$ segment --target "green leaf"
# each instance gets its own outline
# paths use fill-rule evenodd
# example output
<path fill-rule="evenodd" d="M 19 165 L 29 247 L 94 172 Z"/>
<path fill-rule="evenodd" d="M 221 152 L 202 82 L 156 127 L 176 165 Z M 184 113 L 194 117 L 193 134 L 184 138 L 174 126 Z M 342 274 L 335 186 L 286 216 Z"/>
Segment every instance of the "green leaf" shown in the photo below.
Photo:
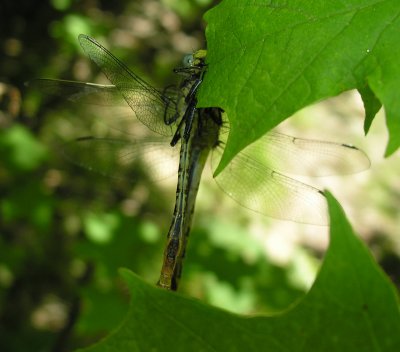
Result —
<path fill-rule="evenodd" d="M 227 112 L 231 129 L 224 155 L 216 174 L 241 150 L 298 110 L 312 103 L 338 94 L 346 90 L 368 86 L 370 90 L 385 108 L 390 138 L 385 154 L 392 154 L 400 145 L 400 66 L 397 61 L 400 56 L 400 2 L 396 0 L 350 0 L 346 1 L 294 0 L 255 1 L 251 0 L 225 0 L 204 15 L 207 22 L 208 71 L 199 91 L 199 106 L 219 106 Z"/>
<path fill-rule="evenodd" d="M 118 351 L 262 351 L 336 351 L 340 352 L 369 351 L 391 352 L 400 350 L 400 316 L 398 301 L 393 286 L 379 268 L 362 242 L 355 236 L 338 203 L 328 193 L 331 221 L 331 242 L 323 264 L 312 288 L 304 298 L 285 312 L 272 316 L 246 317 L 232 314 L 206 305 L 198 301 L 156 288 L 145 283 L 127 269 L 121 270 L 121 274 L 128 286 L 131 294 L 131 307 L 125 320 L 117 330 L 98 344 L 81 351 L 89 352 Z"/>
<path fill-rule="evenodd" d="M 367 84 L 365 87 L 362 87 L 358 89 L 363 101 L 365 110 L 365 117 L 364 130 L 366 134 L 369 130 L 376 114 L 380 109 L 382 105 L 381 104 L 372 91 Z"/>
<path fill-rule="evenodd" d="M 0 136 L 0 151 L 2 155 L 2 159 L 10 169 L 11 168 L 23 171 L 28 171 L 36 169 L 47 157 L 47 150 L 44 145 L 40 143 L 26 127 L 16 124 L 8 129 L 1 131 Z"/>

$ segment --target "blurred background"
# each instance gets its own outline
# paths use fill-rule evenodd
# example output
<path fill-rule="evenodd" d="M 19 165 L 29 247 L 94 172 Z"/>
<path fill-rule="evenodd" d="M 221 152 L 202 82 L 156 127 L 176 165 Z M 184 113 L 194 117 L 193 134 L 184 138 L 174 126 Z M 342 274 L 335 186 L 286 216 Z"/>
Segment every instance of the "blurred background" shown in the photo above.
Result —
<path fill-rule="evenodd" d="M 161 182 L 153 182 L 148 167 L 139 163 L 128 176 L 116 179 L 90 172 L 71 163 L 59 154 L 58 145 L 93 130 L 97 117 L 62 99 L 43 95 L 24 86 L 24 82 L 40 77 L 65 79 L 106 83 L 105 79 L 85 56 L 76 38 L 81 33 L 88 34 L 102 43 L 146 81 L 161 88 L 177 81 L 171 69 L 181 65 L 182 55 L 205 47 L 203 13 L 218 2 L 209 0 L 78 1 L 68 0 L 39 1 L 3 0 L 0 5 L 0 330 L 0 351 L 66 351 L 91 344 L 106 334 L 120 322 L 126 312 L 129 298 L 117 272 L 119 267 L 129 268 L 151 284 L 158 280 L 164 243 L 172 214 L 176 180 L 173 176 Z M 275 313 L 300 300 L 313 282 L 328 242 L 328 228 L 270 219 L 242 208 L 220 191 L 207 168 L 200 190 L 180 288 L 181 292 L 213 305 L 244 314 Z M 313 186 L 330 189 L 343 205 L 355 229 L 366 242 L 379 262 L 399 288 L 400 259 L 399 225 L 400 185 L 397 178 L 400 162 L 397 154 L 384 161 L 383 156 L 387 138 L 383 112 L 379 114 L 368 137 L 363 137 L 363 107 L 357 92 L 347 92 L 340 96 L 307 108 L 279 127 L 282 132 L 299 136 L 354 144 L 365 150 L 372 162 L 371 169 L 356 175 L 305 180 Z"/>

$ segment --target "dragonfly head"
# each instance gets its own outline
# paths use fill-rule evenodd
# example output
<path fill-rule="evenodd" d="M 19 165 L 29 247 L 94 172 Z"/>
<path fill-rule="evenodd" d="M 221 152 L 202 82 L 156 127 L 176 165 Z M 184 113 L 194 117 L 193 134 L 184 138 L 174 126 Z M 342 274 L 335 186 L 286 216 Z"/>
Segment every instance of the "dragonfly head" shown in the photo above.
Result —
<path fill-rule="evenodd" d="M 206 50 L 199 50 L 191 54 L 185 55 L 183 59 L 183 65 L 185 68 L 196 67 L 200 67 L 204 66 L 204 63 L 207 52 Z"/>

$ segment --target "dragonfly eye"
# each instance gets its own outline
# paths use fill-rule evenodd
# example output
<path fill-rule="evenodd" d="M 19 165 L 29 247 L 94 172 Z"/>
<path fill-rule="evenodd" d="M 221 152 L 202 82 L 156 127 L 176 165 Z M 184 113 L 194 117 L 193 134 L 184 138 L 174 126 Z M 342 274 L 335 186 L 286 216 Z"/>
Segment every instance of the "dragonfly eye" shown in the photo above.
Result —
<path fill-rule="evenodd" d="M 186 55 L 185 55 L 182 61 L 185 68 L 186 67 L 192 67 L 194 63 L 194 58 L 193 54 L 188 54 Z"/>

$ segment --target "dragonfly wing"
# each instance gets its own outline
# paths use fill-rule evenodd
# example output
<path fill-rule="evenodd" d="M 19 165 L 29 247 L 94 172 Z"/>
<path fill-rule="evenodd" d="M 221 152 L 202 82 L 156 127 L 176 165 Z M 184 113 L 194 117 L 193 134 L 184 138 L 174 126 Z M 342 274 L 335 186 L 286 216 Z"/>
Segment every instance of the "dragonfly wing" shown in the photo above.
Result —
<path fill-rule="evenodd" d="M 322 192 L 315 188 L 290 178 L 260 164 L 255 160 L 240 152 L 215 179 L 220 188 L 239 204 L 247 208 L 274 218 L 290 220 L 302 223 L 321 225 L 327 225 L 328 221 L 326 200 Z M 218 165 L 219 157 L 214 150 L 212 164 L 213 170 Z"/>
<path fill-rule="evenodd" d="M 90 117 L 94 118 L 94 122 L 98 122 L 103 123 L 111 128 L 110 133 L 117 131 L 125 135 L 130 135 L 134 136 L 142 132 L 144 125 L 132 116 L 132 110 L 127 103 L 115 85 L 104 85 L 74 81 L 49 79 L 36 79 L 28 82 L 28 86 L 38 90 L 48 95 L 58 97 L 71 102 L 83 109 L 88 116 L 87 121 Z M 70 113 L 70 118 L 74 118 L 76 115 Z"/>
<path fill-rule="evenodd" d="M 144 141 L 136 142 L 131 140 L 127 140 L 107 138 L 100 138 L 90 136 L 78 138 L 74 141 L 66 143 L 61 146 L 62 153 L 72 162 L 83 167 L 109 177 L 134 180 L 140 176 L 135 168 L 140 163 L 144 163 L 146 172 L 154 180 L 160 180 L 171 176 L 177 173 L 179 161 L 179 149 L 170 147 L 166 149 L 166 140 L 148 139 Z"/>
<path fill-rule="evenodd" d="M 358 172 L 369 168 L 370 162 L 366 154 L 356 147 L 345 144 L 298 138 L 271 131 L 244 150 L 243 153 L 263 165 L 274 170 L 300 175 L 319 176 L 325 176 L 337 174 L 348 174 Z"/>
<path fill-rule="evenodd" d="M 166 136 L 172 136 L 172 131 L 171 126 L 165 124 L 163 120 L 173 120 L 173 117 L 176 113 L 176 105 L 174 101 L 151 86 L 135 74 L 124 64 L 120 61 L 110 52 L 95 40 L 85 35 L 80 34 L 79 38 L 80 44 L 88 56 L 97 64 L 113 85 L 115 85 L 138 119 L 153 131 Z"/>
<path fill-rule="evenodd" d="M 126 103 L 118 89 L 113 85 L 102 85 L 98 84 L 66 80 L 48 79 L 36 79 L 28 82 L 28 86 L 38 90 L 48 95 L 58 96 L 59 97 L 76 103 L 80 103 L 92 105 L 107 106 L 114 106 L 118 107 L 126 105 Z"/>

